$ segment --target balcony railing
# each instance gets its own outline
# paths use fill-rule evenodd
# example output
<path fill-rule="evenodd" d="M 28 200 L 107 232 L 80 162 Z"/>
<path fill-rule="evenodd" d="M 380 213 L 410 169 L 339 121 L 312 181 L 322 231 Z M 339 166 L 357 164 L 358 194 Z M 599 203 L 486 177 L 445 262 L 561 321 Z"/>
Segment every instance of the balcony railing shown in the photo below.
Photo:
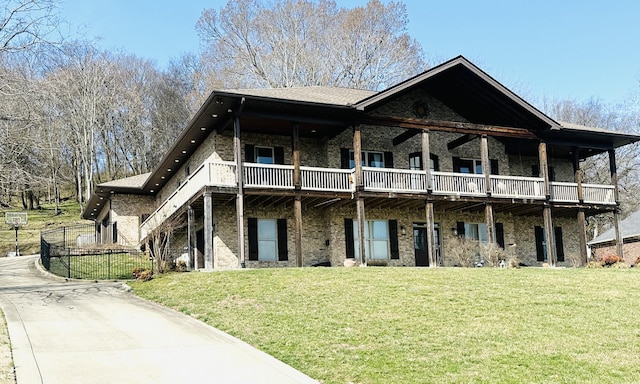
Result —
<path fill-rule="evenodd" d="M 215 161 L 204 163 L 177 188 L 140 227 L 142 239 L 164 220 L 185 204 L 205 186 L 236 187 L 236 167 L 234 162 Z M 363 182 L 365 191 L 422 194 L 426 194 L 428 186 L 425 171 L 363 167 Z M 354 170 L 311 167 L 300 167 L 302 191 L 354 192 Z M 467 174 L 433 171 L 431 175 L 432 194 L 474 197 L 487 196 L 486 179 L 484 175 Z M 262 188 L 290 190 L 294 189 L 293 177 L 294 167 L 290 165 L 283 165 L 244 163 L 243 177 L 244 187 L 248 189 Z M 535 199 L 544 200 L 544 182 L 542 178 L 529 177 L 490 175 L 492 196 L 498 198 Z M 605 204 L 615 204 L 613 186 L 607 185 L 583 184 L 583 198 L 586 203 Z M 551 201 L 578 203 L 577 183 L 550 182 Z"/>

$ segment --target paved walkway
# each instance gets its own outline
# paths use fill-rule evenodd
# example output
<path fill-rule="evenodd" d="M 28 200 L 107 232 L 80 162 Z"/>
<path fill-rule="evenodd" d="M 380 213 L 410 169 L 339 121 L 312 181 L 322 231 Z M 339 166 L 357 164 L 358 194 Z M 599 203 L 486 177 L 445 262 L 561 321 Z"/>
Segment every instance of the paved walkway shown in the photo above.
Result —
<path fill-rule="evenodd" d="M 35 266 L 36 256 L 0 258 L 0 305 L 6 316 L 11 341 L 18 384 L 45 383 L 173 383 L 318 383 L 302 373 L 239 340 L 183 314 L 143 300 L 125 291 L 120 283 L 65 282 L 42 274 Z"/>

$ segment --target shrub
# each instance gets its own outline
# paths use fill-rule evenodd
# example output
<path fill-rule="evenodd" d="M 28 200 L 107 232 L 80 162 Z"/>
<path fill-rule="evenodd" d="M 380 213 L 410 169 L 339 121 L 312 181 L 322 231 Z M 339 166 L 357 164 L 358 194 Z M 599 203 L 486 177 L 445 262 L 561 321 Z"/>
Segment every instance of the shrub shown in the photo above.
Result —
<path fill-rule="evenodd" d="M 501 260 L 506 260 L 506 254 L 505 250 L 501 247 L 494 243 L 485 243 L 480 246 L 480 254 L 483 259 L 488 261 L 491 266 L 496 267 L 498 266 Z"/>
<path fill-rule="evenodd" d="M 580 254 L 575 252 L 569 252 L 567 255 L 567 259 L 568 259 L 572 267 L 578 267 L 581 265 Z"/>
<path fill-rule="evenodd" d="M 478 250 L 478 242 L 476 241 L 466 239 L 463 237 L 455 237 L 449 244 L 449 249 L 448 251 L 451 256 L 455 265 L 466 267 L 473 267 L 477 256 Z"/>
<path fill-rule="evenodd" d="M 138 279 L 140 275 L 146 268 L 140 267 L 134 267 L 132 271 L 132 276 L 134 279 Z"/>
<path fill-rule="evenodd" d="M 148 269 L 144 269 L 139 275 L 137 279 L 139 281 L 149 281 L 153 279 L 153 274 L 151 270 Z"/>
<path fill-rule="evenodd" d="M 623 258 L 616 255 L 608 255 L 604 257 L 603 257 L 601 261 L 601 264 L 606 267 L 609 267 L 617 263 L 624 262 Z"/>
<path fill-rule="evenodd" d="M 175 269 L 176 272 L 186 272 L 187 270 L 187 265 L 185 261 L 184 260 L 180 260 L 176 262 Z"/>
<path fill-rule="evenodd" d="M 521 265 L 520 260 L 517 256 L 513 256 L 508 259 L 508 266 L 511 268 L 520 268 Z"/>
<path fill-rule="evenodd" d="M 594 260 L 592 260 L 587 263 L 586 268 L 595 269 L 601 268 L 603 267 L 602 263 Z"/>
<path fill-rule="evenodd" d="M 640 266 L 640 256 L 639 256 L 635 259 L 634 264 L 636 266 Z"/>

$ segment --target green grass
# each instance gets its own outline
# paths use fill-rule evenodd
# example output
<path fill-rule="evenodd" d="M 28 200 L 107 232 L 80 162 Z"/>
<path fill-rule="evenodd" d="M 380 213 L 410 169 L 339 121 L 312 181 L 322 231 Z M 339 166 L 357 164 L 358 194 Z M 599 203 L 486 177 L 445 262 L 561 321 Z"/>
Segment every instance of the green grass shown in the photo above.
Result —
<path fill-rule="evenodd" d="M 166 274 L 146 283 L 133 282 L 134 293 L 181 311 L 232 334 L 325 383 L 617 383 L 640 382 L 640 366 L 635 358 L 640 355 L 640 292 L 637 288 L 640 270 L 540 269 L 448 269 L 370 268 L 321 268 L 252 270 L 211 273 Z"/>
<path fill-rule="evenodd" d="M 55 215 L 54 205 L 50 204 L 43 204 L 42 209 L 27 211 L 28 215 L 28 224 L 18 230 L 18 241 L 21 254 L 34 254 L 39 252 L 40 246 L 40 232 L 47 230 L 84 223 L 92 223 L 89 221 L 84 221 L 80 219 L 80 205 L 74 201 L 68 200 L 60 204 L 60 213 Z M 5 211 L 13 212 L 26 211 L 19 207 L 0 210 L 1 219 L 0 230 L 0 256 L 6 256 L 7 252 L 11 252 L 15 251 L 15 232 L 13 227 L 4 223 Z"/>

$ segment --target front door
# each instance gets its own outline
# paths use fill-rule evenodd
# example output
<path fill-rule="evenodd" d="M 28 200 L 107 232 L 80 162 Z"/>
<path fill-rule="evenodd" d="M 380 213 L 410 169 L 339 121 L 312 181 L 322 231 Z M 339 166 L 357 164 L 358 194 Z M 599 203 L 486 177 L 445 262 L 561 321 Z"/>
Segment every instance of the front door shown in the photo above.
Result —
<path fill-rule="evenodd" d="M 414 244 L 415 266 L 429 266 L 429 262 L 427 242 L 427 229 L 425 223 L 414 223 L 413 228 Z M 434 250 L 436 259 L 440 264 L 439 245 L 439 240 L 440 234 L 437 222 L 434 227 L 434 243 L 435 248 Z"/>
<path fill-rule="evenodd" d="M 427 248 L 427 241 L 426 237 L 427 233 L 426 227 L 414 226 L 413 230 L 414 240 L 415 266 L 429 266 L 429 262 Z"/>

